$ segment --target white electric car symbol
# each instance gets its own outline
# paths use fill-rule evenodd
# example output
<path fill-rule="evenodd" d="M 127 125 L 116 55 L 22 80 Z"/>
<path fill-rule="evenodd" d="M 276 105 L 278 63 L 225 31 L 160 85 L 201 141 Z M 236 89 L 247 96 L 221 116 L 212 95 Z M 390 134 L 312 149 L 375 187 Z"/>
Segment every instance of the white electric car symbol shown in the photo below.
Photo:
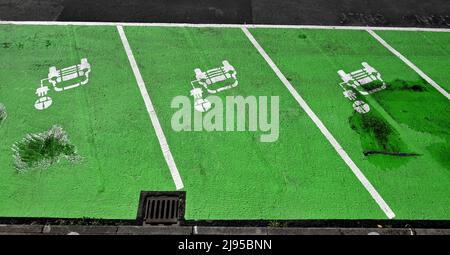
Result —
<path fill-rule="evenodd" d="M 232 88 L 238 85 L 237 77 L 236 79 L 237 73 L 233 66 L 232 67 L 226 59 L 222 63 L 224 66 L 212 69 L 202 73 L 201 69 L 197 68 L 194 71 L 196 75 L 196 80 L 191 82 L 192 86 L 197 83 L 204 87 L 208 92 L 212 94 L 225 90 Z"/>
<path fill-rule="evenodd" d="M 353 72 L 346 74 L 343 70 L 339 70 L 338 73 L 343 81 L 343 82 L 339 84 L 342 88 L 346 91 L 345 85 L 353 88 L 363 95 L 368 95 L 377 92 L 386 88 L 386 83 L 382 80 L 381 75 L 376 69 L 372 67 L 366 62 L 362 62 L 363 69 L 357 70 Z M 379 86 L 374 87 L 366 90 L 370 85 L 375 83 L 378 82 Z"/>
<path fill-rule="evenodd" d="M 49 68 L 48 80 L 54 87 L 55 91 L 59 92 L 64 90 L 68 90 L 79 86 L 87 84 L 89 80 L 89 76 L 91 69 L 90 65 L 88 62 L 87 58 L 82 58 L 80 64 L 72 66 L 58 70 L 54 66 Z"/>
<path fill-rule="evenodd" d="M 362 114 L 366 113 L 370 111 L 370 106 L 365 102 L 361 100 L 356 100 L 358 96 L 354 89 L 360 94 L 364 96 L 378 92 L 382 90 L 386 89 L 387 85 L 383 80 L 380 73 L 366 62 L 362 62 L 363 68 L 350 73 L 346 73 L 342 69 L 337 72 L 343 81 L 339 85 L 344 91 L 343 93 L 344 97 L 354 102 L 352 106 L 358 113 Z"/>
<path fill-rule="evenodd" d="M 60 92 L 72 89 L 88 83 L 89 81 L 89 75 L 91 71 L 91 67 L 86 57 L 80 60 L 80 64 L 75 65 L 58 70 L 55 66 L 50 67 L 49 70 L 48 77 L 41 80 L 40 87 L 36 89 L 36 94 L 39 98 L 35 103 L 35 108 L 38 110 L 42 110 L 46 109 L 52 105 L 52 101 L 51 97 L 47 96 L 50 89 L 47 85 L 51 85 L 56 92 Z M 44 85 L 44 82 L 49 83 Z"/>
<path fill-rule="evenodd" d="M 190 94 L 194 97 L 195 101 L 194 107 L 197 111 L 204 112 L 208 111 L 211 107 L 211 103 L 207 100 L 203 98 L 203 91 L 201 87 L 203 87 L 208 93 L 213 94 L 236 87 L 238 86 L 237 73 L 234 67 L 226 60 L 222 61 L 223 66 L 216 68 L 208 70 L 204 72 L 199 68 L 196 68 L 194 71 L 197 79 L 191 82 L 192 89 Z"/>

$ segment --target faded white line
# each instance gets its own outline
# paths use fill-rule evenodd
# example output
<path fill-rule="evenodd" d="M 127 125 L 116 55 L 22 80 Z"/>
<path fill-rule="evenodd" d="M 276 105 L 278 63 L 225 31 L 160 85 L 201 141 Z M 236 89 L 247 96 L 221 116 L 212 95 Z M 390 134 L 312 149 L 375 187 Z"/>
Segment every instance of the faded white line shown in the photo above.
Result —
<path fill-rule="evenodd" d="M 296 100 L 302 109 L 306 112 L 340 156 L 350 168 L 354 174 L 376 202 L 389 219 L 395 218 L 395 214 L 370 182 L 356 165 L 330 132 L 329 131 L 322 122 L 312 110 L 287 79 L 260 45 L 249 31 L 247 28 L 242 28 L 242 30 L 257 50 L 266 61 L 278 77 Z"/>
<path fill-rule="evenodd" d="M 165 159 L 169 168 L 174 182 L 177 190 L 181 190 L 184 186 L 171 152 L 165 136 L 152 103 L 147 90 L 139 69 L 126 36 L 122 26 L 116 26 L 127 55 L 138 85 L 151 121 L 154 128 L 163 153 Z"/>
<path fill-rule="evenodd" d="M 180 23 L 138 23 L 116 22 L 73 22 L 51 21 L 0 21 L 0 25 L 67 25 L 90 26 L 126 26 L 149 27 L 181 27 L 204 28 L 272 28 L 295 29 L 325 29 L 348 30 L 365 30 L 369 29 L 373 30 L 412 31 L 441 32 L 450 32 L 450 29 L 446 28 L 429 28 L 407 27 L 381 27 L 359 26 L 332 26 L 310 25 L 281 25 L 259 24 L 202 24 Z"/>
<path fill-rule="evenodd" d="M 399 52 L 391 46 L 383 39 L 377 34 L 373 31 L 369 29 L 366 29 L 369 34 L 373 37 L 387 49 L 393 54 L 396 56 L 412 69 L 437 90 L 442 94 L 448 99 L 450 100 L 450 96 L 448 92 L 444 89 L 428 76 L 409 60 L 405 57 Z"/>

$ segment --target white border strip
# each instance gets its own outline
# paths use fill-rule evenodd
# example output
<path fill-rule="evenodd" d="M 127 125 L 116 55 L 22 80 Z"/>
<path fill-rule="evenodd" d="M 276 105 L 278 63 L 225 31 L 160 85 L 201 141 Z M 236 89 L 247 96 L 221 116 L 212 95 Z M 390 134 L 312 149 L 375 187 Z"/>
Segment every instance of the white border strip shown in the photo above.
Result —
<path fill-rule="evenodd" d="M 444 89 L 428 76 L 409 60 L 405 57 L 399 52 L 391 46 L 383 39 L 377 34 L 373 31 L 367 28 L 367 32 L 393 54 L 396 56 L 412 69 L 431 85 L 448 99 L 450 100 L 450 96 L 448 92 Z"/>
<path fill-rule="evenodd" d="M 67 25 L 90 26 L 126 26 L 149 27 L 181 27 L 204 28 L 273 28 L 296 29 L 325 29 L 348 30 L 365 30 L 369 29 L 374 30 L 383 30 L 406 31 L 416 31 L 439 32 L 450 32 L 450 29 L 446 28 L 429 28 L 407 27 L 381 27 L 359 26 L 331 26 L 309 25 L 276 25 L 254 24 L 201 24 L 179 23 L 138 23 L 116 22 L 72 22 L 50 21 L 0 21 L 0 25 Z"/>
<path fill-rule="evenodd" d="M 122 26 L 117 25 L 117 29 L 119 34 L 134 74 L 139 88 L 142 96 L 144 100 L 145 104 L 147 110 L 158 139 L 165 159 L 169 168 L 174 182 L 177 190 L 181 190 L 184 186 L 178 170 L 175 163 L 165 136 L 152 103 L 147 90 L 139 69 L 126 36 Z"/>
<path fill-rule="evenodd" d="M 278 77 L 296 100 L 301 107 L 308 115 L 337 152 L 340 156 L 350 168 L 354 174 L 376 202 L 389 219 L 394 219 L 395 214 L 369 181 L 364 175 L 337 141 L 309 106 L 286 78 L 268 55 L 248 30 L 247 28 L 242 28 L 243 31 L 248 38 L 261 55 L 266 61 Z"/>

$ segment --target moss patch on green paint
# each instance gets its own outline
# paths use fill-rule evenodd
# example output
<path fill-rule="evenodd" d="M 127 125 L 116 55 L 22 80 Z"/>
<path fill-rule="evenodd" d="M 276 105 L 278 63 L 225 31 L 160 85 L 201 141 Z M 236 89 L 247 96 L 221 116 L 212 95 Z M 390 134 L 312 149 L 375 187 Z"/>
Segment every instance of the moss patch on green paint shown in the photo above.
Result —
<path fill-rule="evenodd" d="M 417 81 L 409 81 L 398 79 L 396 79 L 388 83 L 387 91 L 388 90 L 398 90 L 416 92 L 422 92 L 427 91 L 427 84 L 428 84 L 424 79 L 420 77 Z"/>
<path fill-rule="evenodd" d="M 386 121 L 373 111 L 369 113 L 365 114 L 360 114 L 355 111 L 353 115 L 349 119 L 349 123 L 352 129 L 356 131 L 360 136 L 362 145 L 365 151 L 380 151 L 394 153 L 398 153 L 404 151 L 406 147 L 402 141 L 399 135 Z"/>

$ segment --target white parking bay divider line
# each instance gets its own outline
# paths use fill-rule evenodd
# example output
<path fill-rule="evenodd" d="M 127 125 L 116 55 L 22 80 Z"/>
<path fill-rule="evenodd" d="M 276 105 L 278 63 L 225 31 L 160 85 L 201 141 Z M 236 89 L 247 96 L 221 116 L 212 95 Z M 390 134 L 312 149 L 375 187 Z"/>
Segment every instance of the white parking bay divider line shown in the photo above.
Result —
<path fill-rule="evenodd" d="M 137 64 L 128 41 L 122 26 L 118 25 L 117 28 L 118 32 L 126 53 L 138 85 L 139 89 L 144 100 L 145 105 L 158 139 L 162 151 L 167 164 L 169 168 L 174 182 L 177 190 L 181 190 L 184 186 L 180 175 L 173 157 L 161 126 L 155 110 L 149 95 Z"/>
<path fill-rule="evenodd" d="M 242 30 L 257 50 L 269 65 L 278 77 L 296 100 L 300 106 L 308 115 L 344 161 L 352 171 L 357 178 L 369 193 L 389 219 L 393 219 L 396 215 L 370 182 L 352 160 L 346 152 L 309 106 L 286 78 L 269 56 L 256 40 L 247 28 L 243 27 Z"/>
<path fill-rule="evenodd" d="M 418 74 L 432 86 L 439 92 L 443 95 L 448 99 L 450 100 L 450 94 L 433 80 L 428 76 L 409 60 L 405 57 L 399 52 L 390 45 L 383 39 L 371 29 L 366 29 L 367 32 L 373 37 L 381 44 L 393 54 L 396 56 L 412 69 Z"/>

